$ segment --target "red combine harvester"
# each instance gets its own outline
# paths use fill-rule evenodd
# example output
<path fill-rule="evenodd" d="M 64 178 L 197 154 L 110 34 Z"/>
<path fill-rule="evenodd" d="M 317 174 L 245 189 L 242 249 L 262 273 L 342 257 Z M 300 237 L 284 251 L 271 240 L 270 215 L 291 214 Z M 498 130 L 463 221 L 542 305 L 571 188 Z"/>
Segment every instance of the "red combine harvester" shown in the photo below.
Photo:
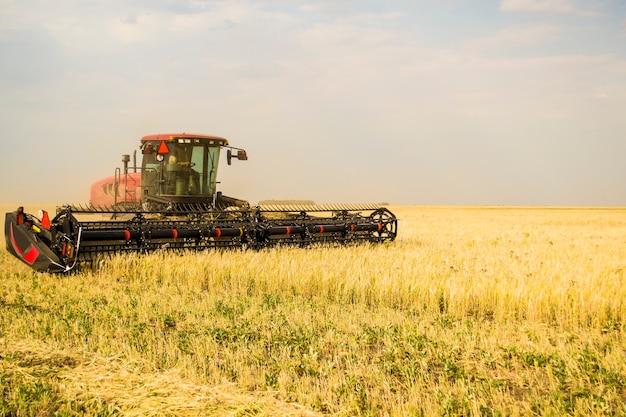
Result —
<path fill-rule="evenodd" d="M 51 220 L 47 212 L 41 212 L 39 217 L 25 213 L 20 206 L 17 211 L 6 213 L 5 232 L 7 250 L 35 270 L 45 272 L 67 272 L 83 261 L 90 261 L 102 254 L 131 253 L 145 253 L 160 249 L 187 250 L 203 250 L 213 248 L 252 248 L 257 249 L 279 245 L 307 246 L 319 243 L 381 242 L 394 240 L 397 233 L 397 218 L 385 207 L 369 204 L 331 205 L 299 204 L 250 206 L 247 201 L 225 196 L 217 190 L 217 172 L 221 151 L 225 149 L 228 166 L 234 160 L 248 160 L 245 150 L 229 146 L 228 140 L 217 136 L 182 133 L 145 135 L 141 140 L 142 163 L 129 166 L 131 156 L 123 155 L 123 168 L 117 168 L 113 176 L 100 180 L 92 185 L 90 204 L 86 206 L 69 205 L 57 208 L 57 215 Z M 94 214 L 100 219 L 83 219 Z"/>

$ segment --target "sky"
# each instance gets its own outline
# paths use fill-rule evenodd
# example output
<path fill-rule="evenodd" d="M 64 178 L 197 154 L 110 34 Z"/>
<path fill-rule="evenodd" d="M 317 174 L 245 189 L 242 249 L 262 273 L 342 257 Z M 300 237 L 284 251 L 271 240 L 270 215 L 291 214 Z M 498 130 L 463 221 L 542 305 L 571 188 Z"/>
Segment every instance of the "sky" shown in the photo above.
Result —
<path fill-rule="evenodd" d="M 265 199 L 309 199 L 321 203 L 387 202 L 396 205 L 626 206 L 626 1 L 622 0 L 140 0 L 81 1 L 77 0 L 0 0 L 0 133 L 4 163 L 0 168 L 0 203 L 87 203 L 91 183 L 121 167 L 121 155 L 137 151 L 142 135 L 164 132 L 197 132 L 227 137 L 231 145 L 246 149 L 250 160 L 220 165 L 218 188 L 225 194 L 255 202 Z"/>

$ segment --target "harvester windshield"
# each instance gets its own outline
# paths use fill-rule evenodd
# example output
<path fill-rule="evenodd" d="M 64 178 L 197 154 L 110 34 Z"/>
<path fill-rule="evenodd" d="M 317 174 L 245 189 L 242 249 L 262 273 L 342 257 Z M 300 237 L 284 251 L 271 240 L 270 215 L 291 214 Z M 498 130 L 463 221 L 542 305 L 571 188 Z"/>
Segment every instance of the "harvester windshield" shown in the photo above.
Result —
<path fill-rule="evenodd" d="M 219 144 L 213 144 L 197 139 L 182 138 L 167 142 L 163 141 L 145 142 L 143 151 L 142 176 L 142 194 L 157 196 L 186 196 L 212 199 L 216 191 L 216 176 L 218 167 L 220 148 Z"/>

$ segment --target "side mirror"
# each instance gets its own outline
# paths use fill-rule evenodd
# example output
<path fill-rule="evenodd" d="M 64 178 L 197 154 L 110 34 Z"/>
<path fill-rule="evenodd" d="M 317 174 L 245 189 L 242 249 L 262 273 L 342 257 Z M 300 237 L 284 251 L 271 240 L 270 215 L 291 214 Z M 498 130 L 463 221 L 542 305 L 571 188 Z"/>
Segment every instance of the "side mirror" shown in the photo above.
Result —
<path fill-rule="evenodd" d="M 248 158 L 245 150 L 240 149 L 238 150 L 237 151 L 236 158 L 239 160 L 247 160 Z M 231 166 L 233 156 L 233 153 L 231 149 L 227 149 L 227 164 Z"/>

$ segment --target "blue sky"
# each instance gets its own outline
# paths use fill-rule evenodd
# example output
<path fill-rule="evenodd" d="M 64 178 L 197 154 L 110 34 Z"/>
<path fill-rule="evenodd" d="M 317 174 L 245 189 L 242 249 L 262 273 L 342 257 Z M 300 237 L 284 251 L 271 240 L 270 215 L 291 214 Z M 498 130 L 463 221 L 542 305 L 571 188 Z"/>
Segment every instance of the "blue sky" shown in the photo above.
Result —
<path fill-rule="evenodd" d="M 0 2 L 0 112 L 4 162 L 0 174 L 0 194 L 6 203 L 57 203 L 87 201 L 90 184 L 121 166 L 121 154 L 135 151 L 142 135 L 168 131 L 185 131 L 220 135 L 248 151 L 251 160 L 231 166 L 221 165 L 219 188 L 226 194 L 248 199 L 312 199 L 318 202 L 379 202 L 416 205 L 557 205 L 626 206 L 626 3 L 622 0 L 470 0 L 312 1 L 263 0 L 215 1 L 190 0 L 82 1 L 5 0 Z"/>

